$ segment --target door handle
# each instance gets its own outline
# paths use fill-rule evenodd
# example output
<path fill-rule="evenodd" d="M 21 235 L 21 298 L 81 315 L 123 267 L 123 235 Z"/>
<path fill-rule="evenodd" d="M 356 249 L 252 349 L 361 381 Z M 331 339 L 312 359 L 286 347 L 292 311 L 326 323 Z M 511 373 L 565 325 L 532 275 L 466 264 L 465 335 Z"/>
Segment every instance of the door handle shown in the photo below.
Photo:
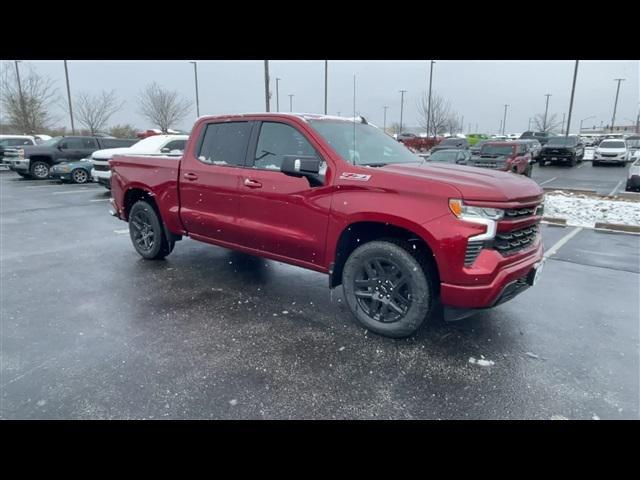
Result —
<path fill-rule="evenodd" d="M 192 181 L 194 181 L 198 179 L 198 177 L 195 173 L 189 172 L 188 172 L 183 175 L 183 177 L 186 179 Z"/>
<path fill-rule="evenodd" d="M 249 179 L 248 178 L 244 180 L 244 185 L 250 188 L 261 188 L 262 186 L 263 185 L 259 182 L 255 180 Z"/>

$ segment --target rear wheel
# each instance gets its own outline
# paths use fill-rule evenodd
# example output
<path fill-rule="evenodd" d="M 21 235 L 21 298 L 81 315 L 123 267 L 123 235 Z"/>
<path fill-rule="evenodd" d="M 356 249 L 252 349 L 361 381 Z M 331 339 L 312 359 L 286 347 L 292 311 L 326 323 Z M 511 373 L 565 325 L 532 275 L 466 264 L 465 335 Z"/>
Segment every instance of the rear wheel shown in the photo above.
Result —
<path fill-rule="evenodd" d="M 89 178 L 87 171 L 81 168 L 80 168 L 73 170 L 71 173 L 71 177 L 73 182 L 79 184 L 83 184 L 88 182 Z"/>
<path fill-rule="evenodd" d="M 48 178 L 50 175 L 50 166 L 46 162 L 42 161 L 35 161 L 31 163 L 30 170 L 31 175 L 35 178 L 40 180 Z"/>
<path fill-rule="evenodd" d="M 426 258 L 414 252 L 407 243 L 390 239 L 385 241 L 373 241 L 365 244 L 354 250 L 346 261 L 343 272 L 343 289 L 348 306 L 359 323 L 365 328 L 381 335 L 394 338 L 401 338 L 415 334 L 427 318 L 431 316 L 435 299 L 433 281 L 433 275 L 428 267 Z"/>
<path fill-rule="evenodd" d="M 152 206 L 144 200 L 140 200 L 133 205 L 129 214 L 129 227 L 130 235 L 133 245 L 136 250 L 143 258 L 150 259 L 161 259 L 167 256 L 174 248 L 175 242 L 169 241 L 166 237 L 164 229 L 160 218 Z"/>

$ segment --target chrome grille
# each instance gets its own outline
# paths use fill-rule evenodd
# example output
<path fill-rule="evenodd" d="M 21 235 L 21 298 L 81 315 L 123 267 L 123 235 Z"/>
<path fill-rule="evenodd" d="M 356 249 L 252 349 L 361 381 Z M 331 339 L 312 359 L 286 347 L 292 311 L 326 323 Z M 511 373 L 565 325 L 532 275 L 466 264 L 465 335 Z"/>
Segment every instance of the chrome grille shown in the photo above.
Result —
<path fill-rule="evenodd" d="M 509 255 L 517 253 L 526 248 L 534 242 L 538 232 L 538 227 L 534 225 L 532 226 L 509 232 L 497 233 L 494 242 L 494 248 L 503 255 Z"/>
<path fill-rule="evenodd" d="M 98 165 L 94 164 L 93 169 L 95 169 L 97 171 L 109 171 L 110 169 L 109 165 Z"/>
<path fill-rule="evenodd" d="M 465 254 L 464 262 L 466 266 L 472 265 L 480 253 L 484 245 L 484 241 L 469 241 Z"/>
<path fill-rule="evenodd" d="M 505 217 L 512 218 L 516 218 L 534 215 L 536 207 L 525 207 L 527 208 L 513 209 L 505 209 Z"/>

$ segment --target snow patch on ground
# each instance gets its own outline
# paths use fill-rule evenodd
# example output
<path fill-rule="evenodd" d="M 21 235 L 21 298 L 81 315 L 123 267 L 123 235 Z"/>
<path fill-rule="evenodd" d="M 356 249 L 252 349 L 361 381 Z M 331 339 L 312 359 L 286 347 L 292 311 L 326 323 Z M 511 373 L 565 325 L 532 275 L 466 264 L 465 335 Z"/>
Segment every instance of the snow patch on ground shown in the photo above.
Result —
<path fill-rule="evenodd" d="M 545 194 L 545 216 L 553 218 L 563 218 L 567 220 L 567 225 L 593 228 L 596 222 L 629 225 L 640 225 L 640 202 L 629 200 L 619 199 L 615 200 L 590 197 L 584 194 L 577 194 L 570 192 L 555 191 Z"/>
<path fill-rule="evenodd" d="M 476 364 L 482 366 L 491 366 L 495 364 L 495 362 L 490 360 L 487 360 L 483 358 L 479 359 L 475 359 L 474 357 L 470 357 L 468 361 L 469 363 Z"/>

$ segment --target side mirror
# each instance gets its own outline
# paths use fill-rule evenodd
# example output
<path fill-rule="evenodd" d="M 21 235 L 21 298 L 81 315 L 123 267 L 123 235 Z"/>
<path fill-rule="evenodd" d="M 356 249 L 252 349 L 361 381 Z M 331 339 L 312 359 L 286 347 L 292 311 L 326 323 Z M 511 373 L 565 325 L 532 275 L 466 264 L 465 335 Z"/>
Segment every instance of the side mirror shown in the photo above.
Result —
<path fill-rule="evenodd" d="M 58 144 L 58 147 L 56 147 L 60 150 L 62 150 L 66 148 L 66 144 Z"/>
<path fill-rule="evenodd" d="M 305 156 L 285 155 L 283 159 L 280 170 L 284 174 L 296 177 L 300 177 L 318 175 L 320 171 L 320 166 L 321 162 L 320 159 L 314 156 Z"/>
<path fill-rule="evenodd" d="M 167 147 L 165 147 L 161 149 L 161 153 L 169 153 L 171 150 Z"/>

